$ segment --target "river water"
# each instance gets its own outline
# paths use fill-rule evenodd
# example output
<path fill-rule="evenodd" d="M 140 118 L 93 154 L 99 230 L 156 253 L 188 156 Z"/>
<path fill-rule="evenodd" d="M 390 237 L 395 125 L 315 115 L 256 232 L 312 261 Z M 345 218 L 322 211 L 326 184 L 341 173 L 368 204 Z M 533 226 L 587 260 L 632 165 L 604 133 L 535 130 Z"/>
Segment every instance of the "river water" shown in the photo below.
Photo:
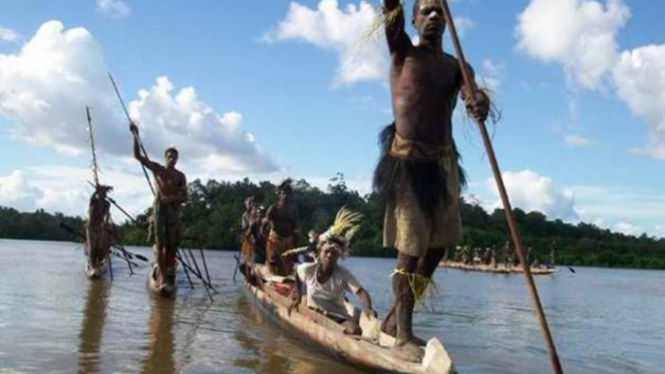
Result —
<path fill-rule="evenodd" d="M 0 240 L 0 373 L 228 373 L 303 374 L 362 373 L 358 369 L 330 358 L 307 342 L 278 328 L 255 311 L 242 292 L 242 285 L 233 281 L 234 260 L 231 252 L 205 252 L 213 283 L 220 292 L 211 303 L 200 285 L 190 291 L 182 273 L 176 300 L 170 300 L 152 296 L 145 287 L 149 266 L 140 266 L 133 276 L 119 259 L 114 259 L 114 281 L 88 281 L 83 272 L 85 259 L 79 243 Z M 580 268 L 574 273 L 564 267 L 556 275 L 537 277 L 537 284 L 566 373 L 643 374 L 665 373 L 665 272 L 655 271 Z M 526 291 L 523 275 L 496 275 L 439 269 L 435 275 L 438 290 L 420 307 L 414 322 L 417 334 L 426 338 L 435 335 L 443 342 L 461 373 L 492 374 L 550 373 L 549 361 Z M 342 264 L 352 270 L 371 294 L 379 314 L 383 316 L 391 302 L 390 277 L 393 261 L 386 259 L 348 258 Z M 148 248 L 130 248 L 136 252 L 151 257 Z"/>

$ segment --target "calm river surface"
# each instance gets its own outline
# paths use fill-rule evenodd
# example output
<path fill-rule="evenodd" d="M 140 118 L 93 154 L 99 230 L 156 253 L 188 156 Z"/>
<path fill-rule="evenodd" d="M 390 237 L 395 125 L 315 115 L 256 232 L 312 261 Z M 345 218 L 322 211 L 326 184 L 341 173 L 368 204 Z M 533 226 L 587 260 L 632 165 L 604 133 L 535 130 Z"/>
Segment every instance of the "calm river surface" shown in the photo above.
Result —
<path fill-rule="evenodd" d="M 206 252 L 213 283 L 220 293 L 211 304 L 200 285 L 192 291 L 182 282 L 175 301 L 150 296 L 145 287 L 149 266 L 141 266 L 132 277 L 120 259 L 114 259 L 115 280 L 90 282 L 83 274 L 85 260 L 80 245 L 72 243 L 0 240 L 0 373 L 233 373 L 298 374 L 357 373 L 361 371 L 329 358 L 306 342 L 277 328 L 254 311 L 242 292 L 242 284 L 232 282 L 234 262 L 231 252 Z M 643 374 L 665 373 L 665 272 L 587 268 L 576 268 L 576 275 L 564 268 L 556 275 L 537 278 L 537 283 L 566 373 Z M 436 274 L 438 292 L 417 315 L 414 323 L 419 336 L 438 336 L 447 348 L 461 373 L 514 374 L 550 372 L 549 363 L 521 275 L 507 276 L 439 269 Z M 394 261 L 382 259 L 349 258 L 342 264 L 352 270 L 369 291 L 382 317 L 391 302 L 390 277 Z M 151 257 L 147 248 L 130 248 L 136 252 Z"/>

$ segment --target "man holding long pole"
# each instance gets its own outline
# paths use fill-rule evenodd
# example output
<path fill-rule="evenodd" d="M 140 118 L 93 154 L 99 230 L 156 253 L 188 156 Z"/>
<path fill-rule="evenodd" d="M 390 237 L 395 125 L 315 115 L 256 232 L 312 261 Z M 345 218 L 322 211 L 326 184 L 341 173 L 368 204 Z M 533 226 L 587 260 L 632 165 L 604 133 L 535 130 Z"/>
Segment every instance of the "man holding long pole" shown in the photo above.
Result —
<path fill-rule="evenodd" d="M 178 158 L 178 151 L 172 147 L 165 150 L 165 167 L 152 161 L 141 150 L 139 132 L 138 128 L 134 123 L 130 123 L 130 130 L 134 137 L 134 156 L 139 162 L 153 173 L 155 180 L 156 193 L 153 211 L 153 219 L 151 233 L 155 243 L 157 266 L 157 281 L 161 284 L 160 288 L 173 288 L 175 280 L 176 252 L 178 247 L 180 236 L 182 204 L 187 201 L 187 185 L 185 175 L 175 168 Z"/>
<path fill-rule="evenodd" d="M 386 30 L 391 57 L 391 88 L 395 125 L 382 133 L 384 153 L 375 174 L 375 188 L 387 198 L 385 230 L 385 244 L 395 246 L 400 252 L 394 281 L 395 303 L 381 330 L 396 335 L 396 348 L 406 354 L 419 354 L 418 341 L 412 334 L 411 323 L 414 298 L 424 291 L 437 264 L 443 254 L 438 245 L 447 246 L 459 238 L 460 219 L 457 204 L 459 183 L 455 183 L 457 157 L 452 136 L 451 119 L 457 92 L 461 92 L 468 111 L 478 126 L 504 207 L 510 233 L 525 274 L 529 291 L 555 374 L 563 372 L 530 269 L 523 252 L 521 241 L 508 196 L 485 124 L 490 105 L 487 96 L 477 89 L 470 67 L 466 64 L 447 0 L 414 0 L 412 22 L 418 31 L 420 46 L 413 46 L 404 30 L 404 15 L 399 0 L 385 0 Z M 442 53 L 441 37 L 447 24 L 449 28 L 457 57 Z M 435 195 L 444 185 L 447 189 L 443 197 Z"/>
<path fill-rule="evenodd" d="M 489 98 L 480 91 L 473 91 L 477 100 L 469 100 L 463 89 L 464 81 L 457 59 L 442 50 L 442 36 L 446 26 L 441 0 L 414 0 L 412 23 L 418 32 L 420 43 L 415 47 L 405 31 L 405 15 L 399 0 L 383 0 L 386 20 L 386 36 L 391 57 L 390 82 L 394 122 L 381 133 L 382 155 L 374 175 L 374 188 L 386 201 L 384 229 L 384 245 L 398 249 L 397 263 L 393 276 L 394 304 L 382 327 L 383 331 L 396 337 L 395 351 L 405 358 L 419 360 L 423 352 L 422 342 L 413 335 L 412 318 L 415 301 L 422 296 L 446 250 L 455 244 L 461 237 L 461 223 L 459 207 L 460 186 L 464 184 L 464 175 L 458 165 L 458 156 L 452 134 L 452 117 L 459 93 L 467 103 L 467 110 L 472 117 L 484 122 L 489 112 Z"/>

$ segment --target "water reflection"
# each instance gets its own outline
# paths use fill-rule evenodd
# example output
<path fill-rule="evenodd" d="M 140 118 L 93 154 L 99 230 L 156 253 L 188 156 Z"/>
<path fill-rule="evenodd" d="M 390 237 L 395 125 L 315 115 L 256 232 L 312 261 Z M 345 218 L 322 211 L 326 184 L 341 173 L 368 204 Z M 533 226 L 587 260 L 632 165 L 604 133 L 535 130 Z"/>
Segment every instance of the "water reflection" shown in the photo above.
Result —
<path fill-rule="evenodd" d="M 151 314 L 149 319 L 148 332 L 149 345 L 147 355 L 143 362 L 142 373 L 161 373 L 168 374 L 175 373 L 174 346 L 173 321 L 173 317 L 175 301 L 170 298 L 166 298 L 153 295 Z"/>
<path fill-rule="evenodd" d="M 302 337 L 296 337 L 282 327 L 277 325 L 276 321 L 268 318 L 256 309 L 246 297 L 241 297 L 238 307 L 241 321 L 235 335 L 237 341 L 244 352 L 251 353 L 234 358 L 233 366 L 250 369 L 254 372 L 264 374 L 335 374 L 340 373 L 351 374 L 366 373 L 354 367 L 347 365 L 342 361 L 334 359 L 326 354 L 317 346 Z"/>
<path fill-rule="evenodd" d="M 88 286 L 85 304 L 79 337 L 79 373 L 99 373 L 101 362 L 100 351 L 101 343 L 106 316 L 111 284 L 101 280 L 88 282 Z"/>
<path fill-rule="evenodd" d="M 250 358 L 244 357 L 237 357 L 233 362 L 235 366 L 253 370 L 257 373 L 272 373 L 276 374 L 289 373 L 289 360 L 281 355 L 275 349 L 280 345 L 277 341 L 268 336 L 267 339 L 261 339 L 254 334 L 260 334 L 270 321 L 264 319 L 262 315 L 256 312 L 243 297 L 239 304 L 239 315 L 244 316 L 243 320 L 236 332 L 235 337 L 243 351 L 255 353 Z"/>

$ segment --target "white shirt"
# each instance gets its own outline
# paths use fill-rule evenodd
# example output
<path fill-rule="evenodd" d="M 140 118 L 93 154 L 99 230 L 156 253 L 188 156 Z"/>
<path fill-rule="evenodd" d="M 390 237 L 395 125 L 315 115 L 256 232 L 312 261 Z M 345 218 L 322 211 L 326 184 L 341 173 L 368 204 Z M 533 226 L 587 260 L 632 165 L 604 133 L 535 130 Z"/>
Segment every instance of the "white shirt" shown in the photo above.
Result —
<path fill-rule="evenodd" d="M 362 287 L 356 278 L 344 267 L 336 265 L 331 275 L 327 281 L 322 284 L 318 282 L 317 277 L 319 267 L 319 263 L 307 263 L 297 266 L 297 274 L 300 279 L 306 286 L 307 302 L 307 306 L 313 308 L 319 308 L 328 312 L 344 316 L 349 316 L 344 305 L 344 290 L 356 294 Z"/>

